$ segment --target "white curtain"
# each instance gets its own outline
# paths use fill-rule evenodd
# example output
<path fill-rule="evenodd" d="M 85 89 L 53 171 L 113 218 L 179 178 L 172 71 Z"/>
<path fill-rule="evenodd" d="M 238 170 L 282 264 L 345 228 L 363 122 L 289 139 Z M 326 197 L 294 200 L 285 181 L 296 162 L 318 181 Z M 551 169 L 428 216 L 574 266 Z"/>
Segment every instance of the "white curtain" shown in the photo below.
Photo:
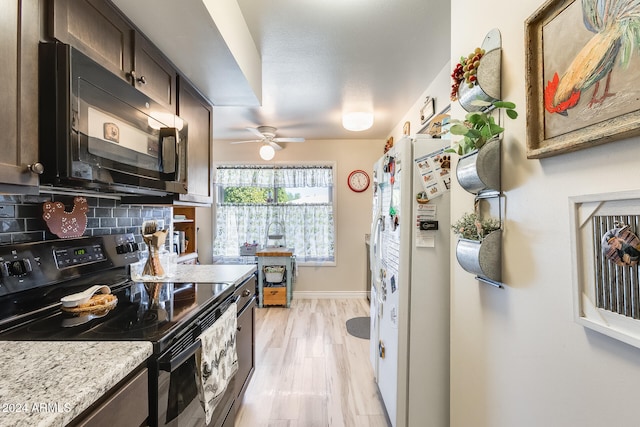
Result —
<path fill-rule="evenodd" d="M 315 166 L 301 167 L 279 167 L 241 166 L 218 166 L 216 174 L 216 184 L 225 187 L 251 186 L 254 187 L 271 187 L 275 186 L 282 187 L 331 187 L 333 184 L 333 171 L 331 167 L 319 167 Z"/>
<path fill-rule="evenodd" d="M 334 222 L 332 201 L 327 203 L 295 204 L 234 204 L 218 203 L 216 211 L 216 232 L 213 252 L 216 259 L 239 256 L 239 247 L 245 243 L 257 243 L 261 245 L 278 243 L 293 248 L 298 262 L 319 262 L 334 261 Z M 300 187 L 331 187 L 333 183 L 333 170 L 329 167 L 278 168 L 250 167 L 223 167 L 218 169 L 216 185 L 226 187 L 249 186 L 260 186 L 271 187 L 275 181 L 277 186 L 289 188 Z M 267 234 L 283 234 L 283 241 L 267 241 Z"/>

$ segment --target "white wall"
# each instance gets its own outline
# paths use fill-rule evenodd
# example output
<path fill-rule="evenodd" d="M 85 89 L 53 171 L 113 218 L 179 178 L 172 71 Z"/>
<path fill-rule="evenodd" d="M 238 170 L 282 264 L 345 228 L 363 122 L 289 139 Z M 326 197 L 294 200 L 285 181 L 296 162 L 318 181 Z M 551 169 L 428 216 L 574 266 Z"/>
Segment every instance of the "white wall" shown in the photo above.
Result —
<path fill-rule="evenodd" d="M 427 88 L 401 120 L 392 130 L 389 136 L 393 136 L 395 142 L 403 136 L 403 126 L 406 121 L 410 122 L 411 135 L 413 135 L 421 130 L 425 126 L 420 123 L 420 109 L 423 107 L 425 99 L 428 96 L 434 99 L 434 115 L 438 114 L 446 107 L 451 104 L 450 97 L 450 81 L 451 67 L 450 62 L 447 62 Z"/>
<path fill-rule="evenodd" d="M 303 143 L 289 143 L 285 149 L 276 153 L 275 159 L 269 163 L 324 162 L 336 162 L 336 199 L 337 212 L 335 216 L 336 232 L 336 266 L 308 267 L 300 266 L 297 281 L 294 287 L 294 292 L 306 292 L 355 293 L 364 297 L 366 289 L 366 263 L 365 234 L 370 233 L 372 190 L 371 186 L 363 193 L 354 193 L 347 186 L 347 178 L 350 172 L 355 169 L 371 171 L 373 164 L 383 153 L 384 141 L 376 140 L 308 140 Z M 234 163 L 261 164 L 265 162 L 260 159 L 258 154 L 259 144 L 242 144 L 232 145 L 224 141 L 215 141 L 214 146 L 214 156 L 217 163 L 229 162 Z M 213 233 L 209 230 L 207 235 L 204 231 L 199 236 L 199 244 Z M 211 209 L 199 209 L 197 214 L 211 216 Z"/>
<path fill-rule="evenodd" d="M 540 160 L 526 160 L 525 135 L 525 83 L 524 20 L 545 2 L 538 0 L 488 0 L 480 3 L 468 0 L 452 0 L 453 16 L 451 38 L 453 63 L 480 44 L 489 30 L 495 27 L 501 30 L 503 45 L 503 98 L 515 102 L 521 115 L 516 121 L 507 121 L 504 143 L 502 184 L 506 199 L 506 229 L 504 235 L 503 273 L 504 289 L 498 289 L 479 283 L 454 262 L 452 275 L 451 368 L 451 425 L 455 427 L 594 426 L 638 426 L 638 385 L 640 381 L 640 350 L 584 328 L 573 321 L 572 283 L 568 196 L 638 189 L 638 159 L 640 155 L 640 141 L 636 138 Z M 455 185 L 452 196 L 452 216 L 456 218 L 471 207 L 472 198 Z M 461 107 L 454 106 L 454 115 L 462 116 Z"/>

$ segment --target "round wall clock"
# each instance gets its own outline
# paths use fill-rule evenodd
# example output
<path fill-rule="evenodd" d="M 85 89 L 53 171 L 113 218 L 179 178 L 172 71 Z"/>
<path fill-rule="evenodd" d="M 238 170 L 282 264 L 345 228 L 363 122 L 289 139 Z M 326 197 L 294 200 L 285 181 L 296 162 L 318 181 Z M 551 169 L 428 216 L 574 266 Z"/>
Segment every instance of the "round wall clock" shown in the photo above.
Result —
<path fill-rule="evenodd" d="M 370 181 L 369 175 L 365 171 L 361 170 L 354 170 L 349 174 L 348 181 L 348 185 L 351 190 L 355 192 L 363 192 L 369 187 Z"/>

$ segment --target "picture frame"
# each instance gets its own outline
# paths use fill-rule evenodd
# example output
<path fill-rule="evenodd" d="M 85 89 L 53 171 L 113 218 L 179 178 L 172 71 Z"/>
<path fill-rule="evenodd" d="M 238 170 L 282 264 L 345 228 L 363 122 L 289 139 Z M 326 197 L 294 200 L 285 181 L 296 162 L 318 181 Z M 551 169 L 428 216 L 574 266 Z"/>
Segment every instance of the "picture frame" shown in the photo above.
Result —
<path fill-rule="evenodd" d="M 435 114 L 434 105 L 434 99 L 428 95 L 425 100 L 424 104 L 420 110 L 420 124 L 425 125 L 430 118 Z"/>
<path fill-rule="evenodd" d="M 606 62 L 609 71 L 591 85 L 581 88 L 580 85 L 587 81 L 587 77 L 576 78 L 570 71 L 605 58 L 587 58 L 597 50 L 591 45 L 587 45 L 597 33 L 598 23 L 617 18 L 613 15 L 597 16 L 595 11 L 586 15 L 598 18 L 599 22 L 583 20 L 582 2 L 575 0 L 548 0 L 525 21 L 527 109 L 527 158 L 532 159 L 549 157 L 635 136 L 640 134 L 640 104 L 636 101 L 640 96 L 640 92 L 635 75 L 640 65 L 640 51 L 629 40 L 631 52 L 628 58 L 622 58 L 620 53 Z M 564 78 L 576 79 L 569 84 L 563 83 Z M 567 93 L 562 87 L 577 88 Z M 611 51 L 603 48 L 603 52 Z"/>
<path fill-rule="evenodd" d="M 449 103 L 444 109 L 437 114 L 434 114 L 430 120 L 416 133 L 421 134 L 427 134 L 434 138 L 450 139 L 450 134 L 449 130 L 451 126 L 450 119 L 451 119 L 450 114 L 451 105 Z"/>
<path fill-rule="evenodd" d="M 636 347 L 640 349 L 640 306 L 636 303 L 640 298 L 640 280 L 638 258 L 628 264 L 617 262 L 615 257 L 611 257 L 611 236 L 622 236 L 621 230 L 628 228 L 633 233 L 640 232 L 640 190 L 582 195 L 569 197 L 574 319 L 580 325 Z M 637 237 L 634 242 L 636 256 L 639 248 Z"/>

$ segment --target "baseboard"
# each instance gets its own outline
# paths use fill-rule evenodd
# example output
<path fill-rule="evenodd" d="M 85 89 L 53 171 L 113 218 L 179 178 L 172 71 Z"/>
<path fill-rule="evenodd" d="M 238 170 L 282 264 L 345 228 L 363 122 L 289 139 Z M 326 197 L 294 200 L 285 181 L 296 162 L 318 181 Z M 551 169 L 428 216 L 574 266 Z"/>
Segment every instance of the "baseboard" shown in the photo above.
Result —
<path fill-rule="evenodd" d="M 293 291 L 293 299 L 366 299 L 368 295 L 368 291 Z"/>

